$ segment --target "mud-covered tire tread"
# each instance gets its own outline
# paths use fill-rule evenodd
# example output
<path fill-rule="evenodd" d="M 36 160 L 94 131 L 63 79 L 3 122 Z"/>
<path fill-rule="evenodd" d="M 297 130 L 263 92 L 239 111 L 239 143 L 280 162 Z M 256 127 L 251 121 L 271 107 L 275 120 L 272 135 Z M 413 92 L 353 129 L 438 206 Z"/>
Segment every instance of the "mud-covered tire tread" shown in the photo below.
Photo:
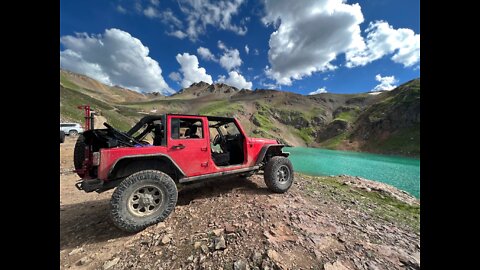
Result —
<path fill-rule="evenodd" d="M 290 188 L 293 183 L 294 178 L 294 174 L 293 167 L 290 160 L 288 158 L 281 156 L 275 156 L 270 159 L 266 165 L 264 171 L 264 181 L 270 191 L 277 193 L 284 193 Z M 281 165 L 286 165 L 290 170 L 290 179 L 287 185 L 283 185 L 278 182 L 276 178 L 275 174 L 278 169 Z"/>
<path fill-rule="evenodd" d="M 74 149 L 74 164 L 75 170 L 78 170 L 82 168 L 83 162 L 85 158 L 85 147 L 86 145 L 84 141 L 84 136 L 81 134 L 80 134 L 77 139 Z"/>
<path fill-rule="evenodd" d="M 143 170 L 129 176 L 119 184 L 112 195 L 110 202 L 110 217 L 114 225 L 120 229 L 127 232 L 137 232 L 166 219 L 174 209 L 177 203 L 178 195 L 176 185 L 172 178 L 163 172 L 155 170 Z M 164 187 L 165 195 L 167 197 L 164 209 L 160 211 L 157 215 L 146 218 L 135 217 L 128 212 L 126 201 L 130 195 L 128 190 L 131 186 L 142 182 L 145 184 L 151 184 L 155 182 Z"/>

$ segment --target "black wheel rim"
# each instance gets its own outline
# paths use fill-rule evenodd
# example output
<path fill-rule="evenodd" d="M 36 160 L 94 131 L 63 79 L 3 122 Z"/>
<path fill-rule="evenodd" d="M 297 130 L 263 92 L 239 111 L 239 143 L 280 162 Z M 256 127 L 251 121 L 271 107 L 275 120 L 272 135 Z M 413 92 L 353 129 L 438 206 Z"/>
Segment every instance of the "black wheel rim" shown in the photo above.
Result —
<path fill-rule="evenodd" d="M 148 186 L 144 186 L 137 189 L 131 194 L 128 200 L 128 209 L 131 214 L 138 217 L 145 217 L 150 216 L 157 212 L 161 208 L 163 203 L 164 195 L 163 191 L 159 188 L 155 186 L 150 185 Z"/>
<path fill-rule="evenodd" d="M 280 166 L 277 172 L 277 178 L 279 182 L 283 184 L 288 182 L 290 178 L 291 172 L 287 165 L 283 165 L 281 166 Z"/>

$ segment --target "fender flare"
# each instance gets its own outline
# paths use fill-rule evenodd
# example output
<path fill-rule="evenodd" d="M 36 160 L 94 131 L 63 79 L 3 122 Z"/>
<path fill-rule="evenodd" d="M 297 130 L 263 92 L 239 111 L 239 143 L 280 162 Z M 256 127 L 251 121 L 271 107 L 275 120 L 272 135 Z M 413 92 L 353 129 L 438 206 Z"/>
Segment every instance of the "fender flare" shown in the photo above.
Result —
<path fill-rule="evenodd" d="M 165 158 L 170 161 L 173 166 L 184 176 L 186 176 L 185 172 L 178 165 L 178 164 L 167 155 L 161 154 L 148 154 L 144 155 L 130 155 L 124 156 L 116 160 L 109 170 L 107 176 L 110 180 L 110 178 L 117 164 L 121 161 L 128 159 L 133 159 L 152 158 L 156 158 L 160 157 L 161 158 Z"/>
<path fill-rule="evenodd" d="M 268 145 L 264 145 L 260 151 L 256 161 L 255 164 L 256 166 L 260 165 L 260 164 L 264 159 L 269 150 L 273 148 L 280 148 L 282 154 L 280 155 L 287 157 L 288 157 L 290 153 L 286 152 L 283 152 L 282 148 L 286 146 L 283 144 L 270 144 Z"/>

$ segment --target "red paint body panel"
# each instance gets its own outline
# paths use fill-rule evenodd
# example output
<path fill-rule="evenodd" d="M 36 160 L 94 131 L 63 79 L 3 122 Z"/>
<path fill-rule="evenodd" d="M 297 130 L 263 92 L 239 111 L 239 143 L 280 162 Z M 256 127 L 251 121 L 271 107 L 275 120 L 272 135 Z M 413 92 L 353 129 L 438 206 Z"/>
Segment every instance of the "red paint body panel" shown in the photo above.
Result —
<path fill-rule="evenodd" d="M 249 138 L 238 121 L 234 119 L 236 125 L 244 138 L 244 161 L 242 164 L 223 167 L 216 166 L 211 157 L 210 134 L 208 124 L 208 120 L 206 116 L 177 115 L 167 115 L 166 127 L 171 127 L 171 118 L 181 118 L 198 119 L 202 121 L 203 135 L 204 138 L 190 139 L 173 139 L 171 136 L 171 128 L 167 128 L 167 146 L 128 147 L 104 149 L 100 149 L 100 164 L 98 168 L 98 178 L 102 180 L 108 180 L 108 174 L 115 163 L 121 158 L 126 157 L 152 155 L 165 155 L 172 159 L 188 177 L 252 167 L 254 166 L 263 146 L 270 144 L 279 144 L 276 140 L 271 139 L 253 138 Z"/>
<path fill-rule="evenodd" d="M 195 176 L 205 174 L 209 172 L 209 166 L 211 165 L 210 156 L 210 145 L 208 127 L 208 122 L 206 117 L 180 116 L 171 116 L 167 118 L 167 126 L 171 128 L 171 120 L 175 118 L 197 119 L 202 121 L 202 129 L 203 138 L 173 139 L 171 135 L 171 129 L 168 127 L 167 138 L 167 153 L 171 159 L 175 161 L 180 168 L 184 171 L 187 176 Z M 179 146 L 185 147 L 183 149 L 175 148 Z"/>
<path fill-rule="evenodd" d="M 131 156 L 140 156 L 160 154 L 166 154 L 167 150 L 165 146 L 148 146 L 146 147 L 127 147 L 104 149 L 100 149 L 100 164 L 98 170 L 98 178 L 102 180 L 107 180 L 109 171 L 114 164 L 120 159 L 124 157 Z"/>

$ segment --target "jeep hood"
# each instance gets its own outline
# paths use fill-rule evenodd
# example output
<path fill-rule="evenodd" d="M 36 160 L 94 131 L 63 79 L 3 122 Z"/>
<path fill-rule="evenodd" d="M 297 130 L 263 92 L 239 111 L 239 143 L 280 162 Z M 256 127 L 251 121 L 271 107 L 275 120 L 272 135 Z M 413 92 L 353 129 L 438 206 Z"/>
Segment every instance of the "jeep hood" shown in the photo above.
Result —
<path fill-rule="evenodd" d="M 264 145 L 271 144 L 282 144 L 277 141 L 278 140 L 273 139 L 259 138 L 250 138 L 250 140 L 252 143 L 261 144 L 266 144 Z"/>

